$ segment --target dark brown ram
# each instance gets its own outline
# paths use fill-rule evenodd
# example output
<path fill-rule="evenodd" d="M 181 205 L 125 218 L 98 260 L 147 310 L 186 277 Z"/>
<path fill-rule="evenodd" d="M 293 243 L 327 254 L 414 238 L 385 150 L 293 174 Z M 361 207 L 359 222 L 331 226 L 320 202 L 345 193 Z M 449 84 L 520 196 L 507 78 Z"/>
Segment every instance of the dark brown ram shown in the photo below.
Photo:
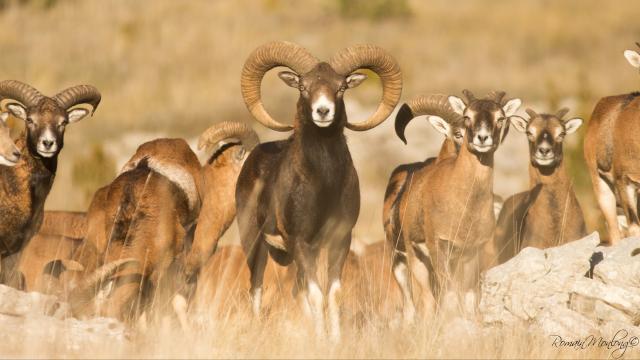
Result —
<path fill-rule="evenodd" d="M 62 148 L 66 126 L 79 121 L 91 112 L 76 105 L 87 104 L 95 111 L 101 99 L 101 95 L 96 88 L 88 85 L 75 86 L 62 91 L 53 97 L 47 97 L 31 86 L 17 81 L 9 80 L 0 82 L 0 101 L 13 115 L 26 122 L 26 129 L 16 143 L 22 155 L 14 167 L 0 166 L 0 231 L 0 257 L 7 257 L 17 253 L 38 230 L 43 217 L 44 204 L 53 184 L 57 168 L 58 155 Z M 14 269 L 6 268 L 2 271 L 4 282 L 10 282 Z"/>
<path fill-rule="evenodd" d="M 326 249 L 328 253 L 328 305 L 331 334 L 332 339 L 340 338 L 340 317 L 337 299 L 343 265 L 349 252 L 352 229 L 359 215 L 360 199 L 358 177 L 351 158 L 343 128 L 359 131 L 369 130 L 385 121 L 398 102 L 402 88 L 401 71 L 395 60 L 381 48 L 369 45 L 355 46 L 340 51 L 328 62 L 320 62 L 302 47 L 288 42 L 272 42 L 257 48 L 248 58 L 243 69 L 241 87 L 246 105 L 256 119 L 265 126 L 278 131 L 295 131 L 287 140 L 264 143 L 256 147 L 248 157 L 239 176 L 236 191 L 236 200 L 241 240 L 251 274 L 251 291 L 254 313 L 259 314 L 260 310 L 263 275 L 269 253 L 281 266 L 295 261 L 298 270 L 297 285 L 305 291 L 318 334 L 324 334 L 324 295 L 318 282 L 316 270 L 319 249 Z M 262 105 L 260 94 L 261 81 L 266 72 L 277 66 L 285 66 L 292 70 L 279 73 L 280 79 L 300 92 L 293 126 L 285 125 L 273 119 Z M 374 114 L 363 123 L 351 123 L 347 121 L 343 96 L 346 90 L 358 86 L 367 76 L 354 72 L 359 69 L 370 69 L 380 76 L 383 88 L 382 101 Z"/>

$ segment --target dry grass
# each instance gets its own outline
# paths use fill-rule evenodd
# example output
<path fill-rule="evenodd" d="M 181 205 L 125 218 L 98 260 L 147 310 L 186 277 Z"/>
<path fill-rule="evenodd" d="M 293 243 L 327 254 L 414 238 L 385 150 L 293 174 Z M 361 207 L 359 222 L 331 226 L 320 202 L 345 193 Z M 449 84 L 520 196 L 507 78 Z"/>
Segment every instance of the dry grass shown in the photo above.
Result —
<path fill-rule="evenodd" d="M 366 259 L 352 256 L 346 269 L 343 291 L 343 340 L 336 344 L 315 335 L 311 321 L 298 306 L 300 299 L 291 297 L 286 275 L 272 278 L 265 283 L 264 316 L 260 319 L 254 318 L 249 309 L 248 292 L 248 276 L 246 268 L 236 272 L 235 261 L 220 264 L 218 277 L 225 279 L 223 285 L 210 282 L 217 294 L 204 307 L 192 312 L 190 329 L 183 331 L 171 312 L 166 312 L 153 318 L 145 330 L 133 330 L 127 343 L 108 343 L 72 348 L 65 346 L 65 338 L 49 344 L 50 339 L 25 338 L 22 344 L 0 344 L 0 353 L 8 356 L 27 357 L 111 358 L 116 357 L 141 358 L 471 358 L 605 358 L 611 353 L 605 349 L 592 348 L 585 350 L 554 348 L 550 337 L 526 328 L 483 328 L 476 314 L 463 311 L 452 302 L 444 304 L 445 310 L 437 314 L 419 317 L 414 325 L 402 325 L 398 309 L 400 302 L 399 293 L 391 279 L 388 266 L 382 266 L 388 257 L 389 248 L 379 248 L 385 255 Z M 169 298 L 156 298 L 156 304 L 169 303 Z"/>
<path fill-rule="evenodd" d="M 140 142 L 155 136 L 182 136 L 193 138 L 212 123 L 224 120 L 251 121 L 240 96 L 239 75 L 244 59 L 253 48 L 271 39 L 285 39 L 300 43 L 323 59 L 347 45 L 368 42 L 381 45 L 397 56 L 405 75 L 404 98 L 421 93 L 458 93 L 464 87 L 480 93 L 501 88 L 542 110 L 567 102 L 580 105 L 577 111 L 587 118 L 598 97 L 637 89 L 637 77 L 622 57 L 622 51 L 632 45 L 640 31 L 640 5 L 637 1 L 565 0 L 428 1 L 408 0 L 396 17 L 386 18 L 380 10 L 365 13 L 338 0 L 310 0 L 302 4 L 296 0 L 142 1 L 112 0 L 59 0 L 49 7 L 38 5 L 9 6 L 0 12 L 1 78 L 23 80 L 50 94 L 64 87 L 81 83 L 93 83 L 103 92 L 103 101 L 95 116 L 69 128 L 54 189 L 46 205 L 50 209 L 85 210 L 88 203 L 87 195 L 109 178 L 97 176 L 86 182 L 83 191 L 75 191 L 84 180 L 72 178 L 73 169 L 104 147 L 119 166 Z M 7 352 L 16 356 L 108 357 L 113 356 L 160 357 L 534 357 L 597 357 L 605 353 L 561 352 L 551 347 L 549 339 L 520 329 L 475 334 L 447 333 L 453 322 L 449 315 L 425 320 L 412 329 L 389 329 L 388 313 L 361 323 L 345 322 L 345 343 L 332 347 L 312 336 L 298 312 L 284 307 L 257 324 L 244 310 L 206 323 L 203 329 L 186 333 L 158 324 L 128 346 L 81 349 L 44 348 L 28 342 Z M 440 138 L 425 124 L 412 124 L 408 148 L 400 145 L 389 123 L 365 134 L 348 134 L 361 180 L 363 209 L 355 234 L 366 243 L 382 239 L 381 213 L 382 197 L 389 173 L 399 163 L 421 160 L 436 153 Z M 526 188 L 526 139 L 513 131 L 497 158 L 496 193 L 506 196 Z M 264 84 L 265 102 L 272 112 L 285 120 L 293 117 L 295 94 L 270 73 Z M 579 140 L 573 144 L 570 159 L 591 229 L 598 227 L 598 218 L 582 165 Z M 362 106 L 349 105 L 349 116 L 362 115 L 375 104 L 380 92 L 373 81 L 348 96 Z M 374 307 L 366 296 L 355 300 L 363 309 Z M 284 137 L 258 128 L 264 140 Z M 227 241 L 235 241 L 236 228 L 227 235 Z"/>

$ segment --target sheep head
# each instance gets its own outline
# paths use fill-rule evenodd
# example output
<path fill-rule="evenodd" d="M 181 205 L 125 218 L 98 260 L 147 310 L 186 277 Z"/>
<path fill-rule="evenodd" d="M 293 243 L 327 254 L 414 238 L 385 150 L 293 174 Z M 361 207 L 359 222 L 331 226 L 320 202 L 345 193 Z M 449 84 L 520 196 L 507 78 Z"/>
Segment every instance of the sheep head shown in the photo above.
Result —
<path fill-rule="evenodd" d="M 26 122 L 27 145 L 31 154 L 45 158 L 52 158 L 58 155 L 63 146 L 64 134 L 66 126 L 79 121 L 89 115 L 90 111 L 77 105 L 86 104 L 92 107 L 91 115 L 94 112 L 101 100 L 101 96 L 97 89 L 92 86 L 86 85 L 75 86 L 62 91 L 53 97 L 44 96 L 36 89 L 26 84 L 12 80 L 0 82 L 0 100 L 6 100 L 5 106 L 13 115 Z"/>

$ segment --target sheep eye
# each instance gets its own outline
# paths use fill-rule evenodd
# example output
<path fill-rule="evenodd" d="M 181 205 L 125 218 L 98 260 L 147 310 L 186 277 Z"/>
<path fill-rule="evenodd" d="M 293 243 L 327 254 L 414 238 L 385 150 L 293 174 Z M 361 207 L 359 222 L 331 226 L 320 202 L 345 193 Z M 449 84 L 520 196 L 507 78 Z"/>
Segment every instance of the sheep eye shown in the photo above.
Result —
<path fill-rule="evenodd" d="M 456 132 L 454 135 L 455 138 L 462 138 L 463 136 L 460 132 Z"/>
<path fill-rule="evenodd" d="M 33 119 L 29 117 L 26 119 L 26 123 L 29 125 L 33 124 Z"/>
<path fill-rule="evenodd" d="M 304 85 L 299 85 L 299 91 L 305 91 L 305 89 Z"/>

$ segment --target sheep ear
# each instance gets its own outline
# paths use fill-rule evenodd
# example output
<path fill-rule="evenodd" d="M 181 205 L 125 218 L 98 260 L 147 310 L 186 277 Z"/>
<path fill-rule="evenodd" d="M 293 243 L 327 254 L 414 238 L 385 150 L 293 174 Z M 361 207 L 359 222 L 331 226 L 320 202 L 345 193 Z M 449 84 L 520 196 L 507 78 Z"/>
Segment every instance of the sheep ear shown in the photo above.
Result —
<path fill-rule="evenodd" d="M 68 111 L 68 123 L 74 123 L 79 121 L 86 117 L 89 113 L 90 112 L 86 109 L 80 108 L 75 108 Z"/>
<path fill-rule="evenodd" d="M 279 73 L 278 74 L 278 75 L 283 81 L 286 84 L 291 87 L 295 88 L 299 88 L 299 84 L 300 78 L 296 73 L 289 71 L 283 71 Z"/>
<path fill-rule="evenodd" d="M 574 118 L 568 120 L 564 122 L 566 135 L 567 134 L 571 134 L 577 131 L 578 128 L 582 125 L 583 121 L 581 118 Z"/>
<path fill-rule="evenodd" d="M 528 122 L 527 120 L 519 116 L 513 116 L 509 118 L 510 121 L 516 129 L 516 130 L 520 132 L 525 133 L 527 128 Z"/>
<path fill-rule="evenodd" d="M 27 117 L 26 109 L 21 104 L 15 103 L 11 103 L 6 105 L 7 109 L 11 112 L 11 114 L 20 119 L 24 121 L 26 121 Z"/>
<path fill-rule="evenodd" d="M 442 118 L 438 116 L 428 116 L 427 118 L 429 122 L 437 131 L 441 133 L 447 137 L 450 137 L 450 130 L 451 128 L 449 123 L 447 122 Z"/>
<path fill-rule="evenodd" d="M 9 113 L 7 112 L 4 112 L 0 113 L 0 121 L 3 121 L 1 122 L 6 123 L 7 120 L 9 116 Z"/>
<path fill-rule="evenodd" d="M 631 65 L 632 66 L 636 68 L 640 68 L 640 55 L 638 52 L 631 50 L 625 50 L 624 55 L 627 60 Z"/>
<path fill-rule="evenodd" d="M 506 117 L 510 117 L 514 115 L 520 106 L 521 106 L 522 102 L 519 98 L 515 98 L 510 100 L 503 106 L 503 110 L 504 112 Z"/>
<path fill-rule="evenodd" d="M 464 110 L 466 109 L 466 105 L 463 100 L 455 96 L 449 96 L 448 99 L 449 103 L 454 111 L 455 112 L 460 115 L 464 115 Z"/>
<path fill-rule="evenodd" d="M 351 89 L 352 88 L 354 88 L 358 86 L 367 79 L 367 75 L 360 73 L 353 73 L 346 78 L 347 87 Z"/>

